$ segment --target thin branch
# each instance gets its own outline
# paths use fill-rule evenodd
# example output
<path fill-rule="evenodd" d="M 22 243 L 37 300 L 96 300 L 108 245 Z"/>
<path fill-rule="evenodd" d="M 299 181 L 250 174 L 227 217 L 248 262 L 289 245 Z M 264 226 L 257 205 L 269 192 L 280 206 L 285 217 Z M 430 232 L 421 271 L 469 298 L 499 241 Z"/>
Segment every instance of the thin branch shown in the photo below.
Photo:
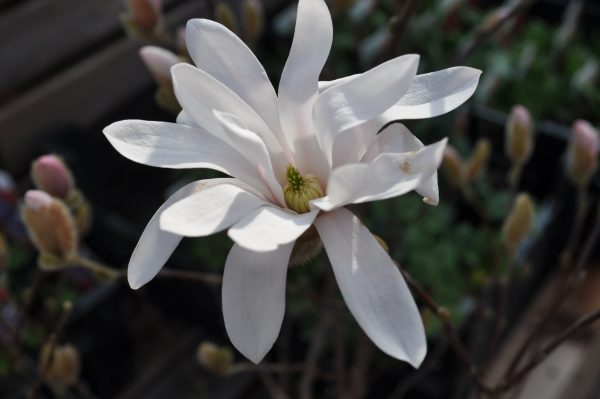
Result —
<path fill-rule="evenodd" d="M 557 292 L 554 298 L 542 314 L 542 316 L 534 326 L 510 363 L 504 375 L 506 379 L 515 371 L 531 344 L 553 317 L 564 301 L 581 280 L 583 270 L 584 270 L 592 251 L 600 236 L 600 205 L 597 209 L 596 221 L 593 229 L 585 243 L 578 260 L 570 270 L 569 270 L 562 286 Z"/>
<path fill-rule="evenodd" d="M 304 372 L 301 378 L 299 389 L 301 399 L 313 399 L 313 394 L 312 392 L 314 381 L 318 375 L 317 364 L 319 357 L 324 345 L 327 332 L 331 324 L 331 318 L 328 312 L 323 312 L 314 333 L 307 355 L 304 368 Z"/>

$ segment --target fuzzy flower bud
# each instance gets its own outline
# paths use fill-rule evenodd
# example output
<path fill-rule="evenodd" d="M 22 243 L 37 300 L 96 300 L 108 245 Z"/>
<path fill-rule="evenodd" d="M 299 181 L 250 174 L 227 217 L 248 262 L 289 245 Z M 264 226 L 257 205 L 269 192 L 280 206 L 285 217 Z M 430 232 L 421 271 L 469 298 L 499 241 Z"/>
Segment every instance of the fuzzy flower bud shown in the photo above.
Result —
<path fill-rule="evenodd" d="M 77 232 L 74 221 L 68 209 L 63 202 L 40 190 L 31 190 L 26 193 L 25 197 L 24 206 L 22 210 L 22 218 L 27 228 L 29 236 L 36 247 L 40 252 L 43 258 L 47 261 L 51 259 L 64 263 L 72 259 L 76 254 L 78 241 Z M 53 265 L 45 264 L 41 264 L 42 267 L 46 266 L 50 267 Z"/>
<path fill-rule="evenodd" d="M 172 88 L 172 79 L 170 70 L 172 66 L 180 62 L 179 58 L 175 54 L 168 50 L 155 46 L 144 46 L 139 51 L 140 57 L 147 68 L 150 72 L 157 83 L 161 86 L 168 88 Z"/>
<path fill-rule="evenodd" d="M 505 150 L 507 155 L 514 164 L 522 165 L 526 163 L 531 155 L 533 148 L 533 124 L 531 116 L 528 110 L 524 106 L 516 105 L 511 110 L 507 124 L 505 139 Z"/>
<path fill-rule="evenodd" d="M 479 139 L 476 144 L 474 151 L 465 168 L 464 169 L 464 177 L 466 181 L 471 181 L 475 179 L 486 169 L 490 154 L 491 150 L 491 142 L 487 139 Z"/>
<path fill-rule="evenodd" d="M 506 247 L 512 250 L 517 247 L 522 240 L 528 233 L 532 227 L 535 216 L 535 209 L 531 197 L 526 192 L 518 195 L 512 208 L 505 220 L 502 231 L 503 240 Z"/>
<path fill-rule="evenodd" d="M 209 342 L 204 342 L 199 345 L 197 352 L 197 359 L 200 364 L 208 370 L 220 375 L 226 375 L 231 372 L 233 364 L 233 353 L 229 347 L 221 347 Z"/>
<path fill-rule="evenodd" d="M 584 120 L 578 120 L 573 124 L 572 133 L 569 144 L 567 156 L 567 174 L 574 183 L 581 186 L 586 184 L 598 168 L 598 155 L 600 148 L 600 140 L 598 131 L 589 123 Z"/>
<path fill-rule="evenodd" d="M 160 0 L 127 0 L 126 2 L 131 18 L 141 27 L 147 30 L 153 30 L 160 20 L 161 14 L 161 4 Z"/>
<path fill-rule="evenodd" d="M 442 164 L 442 169 L 447 177 L 450 181 L 455 187 L 461 187 L 463 180 L 463 168 L 464 170 L 463 162 L 460 156 L 455 148 L 448 144 L 444 151 L 443 159 Z"/>
<path fill-rule="evenodd" d="M 56 346 L 52 352 L 50 345 L 46 344 L 42 349 L 40 354 L 39 367 L 44 379 L 48 384 L 56 389 L 63 389 L 76 384 L 79 379 L 80 371 L 80 358 L 77 349 L 71 344 Z"/>
<path fill-rule="evenodd" d="M 215 21 L 220 23 L 233 32 L 238 32 L 238 22 L 232 9 L 227 3 L 221 1 L 216 4 L 215 9 Z"/>
<path fill-rule="evenodd" d="M 265 23 L 263 5 L 261 0 L 245 0 L 242 6 L 242 20 L 244 32 L 244 37 L 247 43 L 251 45 L 255 43 L 263 31 Z"/>
<path fill-rule="evenodd" d="M 316 257 L 319 254 L 323 247 L 322 242 L 315 227 L 311 226 L 308 230 L 303 233 L 296 241 L 290 257 L 289 265 L 293 267 L 306 264 Z"/>
<path fill-rule="evenodd" d="M 39 157 L 32 164 L 31 172 L 33 180 L 37 188 L 51 195 L 62 199 L 66 199 L 74 188 L 74 181 L 71 173 L 69 169 L 61 158 L 55 155 L 50 154 Z"/>
<path fill-rule="evenodd" d="M 310 207 L 309 203 L 311 200 L 323 197 L 324 193 L 316 176 L 310 174 L 302 175 L 300 173 L 296 168 L 289 164 L 286 175 L 287 182 L 284 188 L 284 197 L 288 208 L 300 213 L 306 213 L 310 211 Z"/>

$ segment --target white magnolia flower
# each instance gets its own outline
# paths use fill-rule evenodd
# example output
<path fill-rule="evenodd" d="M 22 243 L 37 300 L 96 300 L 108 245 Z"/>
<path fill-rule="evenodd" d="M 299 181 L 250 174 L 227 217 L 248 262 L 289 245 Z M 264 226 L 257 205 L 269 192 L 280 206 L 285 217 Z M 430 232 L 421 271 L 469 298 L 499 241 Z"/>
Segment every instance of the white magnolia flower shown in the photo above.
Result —
<path fill-rule="evenodd" d="M 226 261 L 223 278 L 222 297 L 225 326 L 233 345 L 252 362 L 259 362 L 271 348 L 278 335 L 284 315 L 286 276 L 295 241 L 305 239 L 314 225 L 326 251 L 345 302 L 362 329 L 383 352 L 418 367 L 426 354 L 426 339 L 418 309 L 398 268 L 364 225 L 344 205 L 391 198 L 416 189 L 431 205 L 438 202 L 437 173 L 447 139 L 425 146 L 400 124 L 392 124 L 377 135 L 378 131 L 391 120 L 434 117 L 454 109 L 470 97 L 476 88 L 480 71 L 462 66 L 417 76 L 418 55 L 405 55 L 384 63 L 365 73 L 330 82 L 317 82 L 332 44 L 332 21 L 324 0 L 300 0 L 292 48 L 282 74 L 277 95 L 260 63 L 245 44 L 223 26 L 210 20 L 197 19 L 187 22 L 187 46 L 196 66 L 181 63 L 172 68 L 175 93 L 183 109 L 176 124 L 135 120 L 120 121 L 105 128 L 104 133 L 115 148 L 127 158 L 147 165 L 170 168 L 211 168 L 233 177 L 203 180 L 184 186 L 164 203 L 149 222 L 130 260 L 127 277 L 132 288 L 143 286 L 159 272 L 183 236 L 202 237 L 226 229 L 234 244 Z"/>

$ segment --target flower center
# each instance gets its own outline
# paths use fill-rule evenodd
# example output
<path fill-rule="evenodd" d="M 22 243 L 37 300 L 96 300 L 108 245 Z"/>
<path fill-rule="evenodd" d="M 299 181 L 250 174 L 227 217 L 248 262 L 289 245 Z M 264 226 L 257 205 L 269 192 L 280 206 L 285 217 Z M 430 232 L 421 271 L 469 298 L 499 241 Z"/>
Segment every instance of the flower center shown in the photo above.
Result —
<path fill-rule="evenodd" d="M 300 213 L 306 213 L 310 211 L 309 201 L 322 197 L 323 197 L 324 193 L 317 178 L 313 175 L 309 174 L 302 175 L 294 166 L 289 165 L 286 174 L 287 182 L 284 188 L 284 197 L 288 208 Z"/>

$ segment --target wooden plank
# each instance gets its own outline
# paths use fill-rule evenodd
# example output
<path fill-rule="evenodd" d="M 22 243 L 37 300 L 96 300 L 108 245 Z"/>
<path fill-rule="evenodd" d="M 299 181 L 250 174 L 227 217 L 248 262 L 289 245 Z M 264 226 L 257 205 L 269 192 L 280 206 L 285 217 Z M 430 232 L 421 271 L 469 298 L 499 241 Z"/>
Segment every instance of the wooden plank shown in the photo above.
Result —
<path fill-rule="evenodd" d="M 104 44 L 109 40 L 123 34 L 118 17 L 125 9 L 123 0 L 97 0 L 93 1 L 71 0 L 29 0 L 10 8 L 6 12 L 0 13 L 0 61 L 0 104 L 16 97 L 31 79 L 39 79 L 68 63 L 72 63 L 84 53 Z M 164 0 L 165 7 L 185 0 Z"/>
<path fill-rule="evenodd" d="M 74 66 L 65 70 L 53 79 L 39 86 L 0 109 L 0 165 L 13 173 L 23 172 L 33 155 L 30 143 L 36 138 L 48 133 L 53 127 L 69 125 L 73 125 L 85 128 L 130 99 L 137 93 L 151 86 L 151 78 L 140 61 L 137 53 L 138 45 L 127 39 L 123 38 Z M 184 3 L 167 16 L 167 22 L 173 27 L 191 18 L 206 14 L 206 4 L 200 1 L 188 2 Z"/>

